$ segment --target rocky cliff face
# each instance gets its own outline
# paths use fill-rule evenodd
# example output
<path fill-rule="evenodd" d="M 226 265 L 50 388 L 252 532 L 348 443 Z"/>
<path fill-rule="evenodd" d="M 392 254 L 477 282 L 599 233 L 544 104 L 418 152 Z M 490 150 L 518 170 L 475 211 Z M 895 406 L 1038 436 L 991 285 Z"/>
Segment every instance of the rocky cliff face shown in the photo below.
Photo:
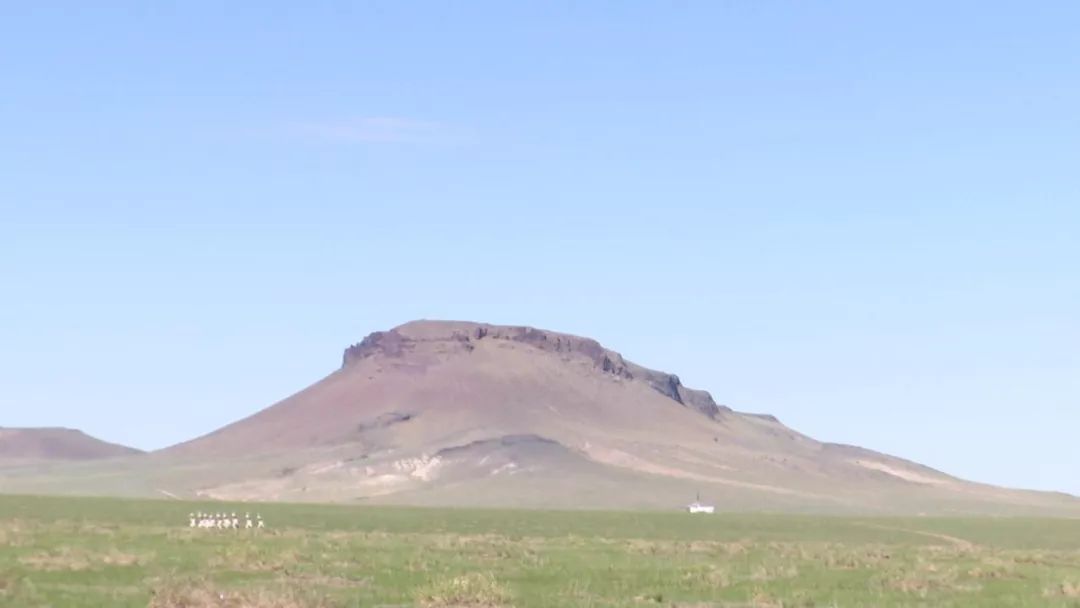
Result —
<path fill-rule="evenodd" d="M 399 358 L 414 350 L 417 344 L 423 342 L 444 342 L 464 352 L 471 351 L 475 343 L 484 340 L 504 340 L 527 345 L 540 350 L 563 354 L 588 360 L 600 371 L 628 380 L 644 382 L 660 393 L 684 406 L 694 409 L 713 419 L 731 411 L 728 407 L 718 405 L 707 391 L 691 389 L 683 386 L 677 375 L 646 368 L 628 361 L 620 354 L 605 348 L 596 340 L 523 326 L 506 326 L 461 322 L 417 321 L 387 331 L 373 332 L 360 342 L 346 349 L 343 356 L 343 368 L 347 368 L 358 361 L 376 355 L 393 358 Z"/>

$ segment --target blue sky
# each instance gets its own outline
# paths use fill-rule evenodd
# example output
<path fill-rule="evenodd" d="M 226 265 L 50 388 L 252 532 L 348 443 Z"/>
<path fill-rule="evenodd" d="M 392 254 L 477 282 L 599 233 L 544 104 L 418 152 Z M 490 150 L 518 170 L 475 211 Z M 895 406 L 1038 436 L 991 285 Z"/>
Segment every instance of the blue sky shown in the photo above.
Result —
<path fill-rule="evenodd" d="M 0 425 L 66 425 L 141 448 L 157 448 L 200 434 L 267 406 L 336 369 L 343 348 L 367 334 L 417 317 L 526 324 L 592 336 L 637 362 L 676 373 L 736 409 L 769 413 L 819 439 L 861 444 L 981 481 L 1080 493 L 1080 241 L 1080 43 L 1076 3 L 965 2 L 359 3 L 316 3 L 3 3 L 0 14 Z"/>

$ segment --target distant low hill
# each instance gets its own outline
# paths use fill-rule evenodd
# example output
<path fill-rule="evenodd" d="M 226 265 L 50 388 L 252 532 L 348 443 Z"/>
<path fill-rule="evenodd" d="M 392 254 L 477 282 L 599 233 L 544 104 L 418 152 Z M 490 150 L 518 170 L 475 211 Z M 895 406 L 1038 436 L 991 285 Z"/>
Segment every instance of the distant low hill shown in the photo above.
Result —
<path fill-rule="evenodd" d="M 75 429 L 59 428 L 10 428 L 0 427 L 0 461 L 81 461 L 122 457 L 142 453 L 140 450 L 100 440 Z"/>

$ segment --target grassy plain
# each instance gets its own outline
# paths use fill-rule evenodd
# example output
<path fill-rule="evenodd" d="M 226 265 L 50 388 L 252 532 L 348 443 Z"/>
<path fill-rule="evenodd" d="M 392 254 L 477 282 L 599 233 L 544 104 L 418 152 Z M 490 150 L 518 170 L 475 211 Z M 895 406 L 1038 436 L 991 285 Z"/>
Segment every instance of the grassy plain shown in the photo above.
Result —
<path fill-rule="evenodd" d="M 433 509 L 272 504 L 259 506 L 136 500 L 0 496 L 0 606 L 19 607 L 295 608 L 361 606 L 518 608 L 648 606 L 699 608 L 727 606 L 1080 606 L 1080 520 L 891 518 L 852 518 L 749 514 L 688 515 L 684 513 Z M 187 512 L 199 510 L 260 511 L 270 527 L 261 533 L 189 530 Z"/>

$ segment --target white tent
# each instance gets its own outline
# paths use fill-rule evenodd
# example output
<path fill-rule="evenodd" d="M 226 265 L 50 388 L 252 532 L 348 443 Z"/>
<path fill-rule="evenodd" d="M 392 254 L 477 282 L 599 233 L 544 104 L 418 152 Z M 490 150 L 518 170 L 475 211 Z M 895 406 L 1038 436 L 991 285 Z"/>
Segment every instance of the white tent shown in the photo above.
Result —
<path fill-rule="evenodd" d="M 700 501 L 700 494 L 698 494 L 696 500 L 688 505 L 687 509 L 690 514 L 699 513 L 711 514 L 715 512 L 715 506 L 705 504 Z"/>

